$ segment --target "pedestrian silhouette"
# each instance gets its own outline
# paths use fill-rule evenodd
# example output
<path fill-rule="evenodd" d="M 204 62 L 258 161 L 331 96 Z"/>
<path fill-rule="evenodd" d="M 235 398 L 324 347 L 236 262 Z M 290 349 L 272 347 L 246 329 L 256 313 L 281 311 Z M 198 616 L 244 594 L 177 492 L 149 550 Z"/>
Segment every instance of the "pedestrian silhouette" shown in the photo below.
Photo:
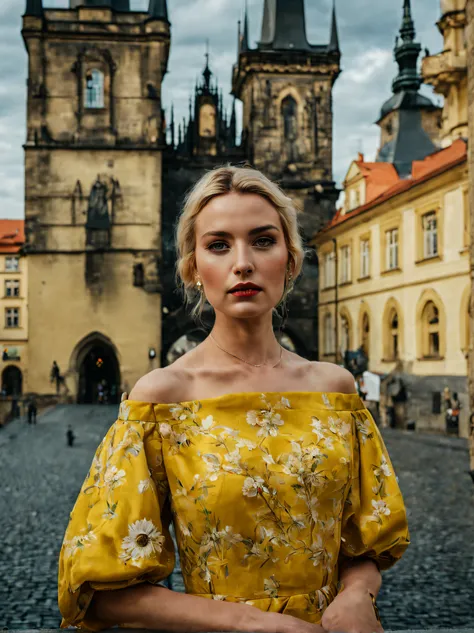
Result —
<path fill-rule="evenodd" d="M 67 438 L 67 444 L 69 447 L 73 447 L 75 439 L 75 436 L 71 426 L 69 426 L 67 430 L 66 436 Z"/>
<path fill-rule="evenodd" d="M 36 424 L 37 410 L 37 406 L 35 398 L 34 397 L 29 400 L 27 411 L 28 415 L 28 423 L 31 424 Z"/>

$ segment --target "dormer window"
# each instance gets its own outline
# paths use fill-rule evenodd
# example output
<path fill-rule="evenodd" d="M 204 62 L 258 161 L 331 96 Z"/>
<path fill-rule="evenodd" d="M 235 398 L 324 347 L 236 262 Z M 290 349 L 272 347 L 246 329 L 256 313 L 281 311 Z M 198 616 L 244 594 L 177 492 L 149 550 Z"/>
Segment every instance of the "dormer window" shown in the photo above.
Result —
<path fill-rule="evenodd" d="M 87 73 L 86 80 L 85 107 L 89 109 L 99 109 L 104 108 L 104 76 L 102 72 L 96 69 L 95 68 Z"/>

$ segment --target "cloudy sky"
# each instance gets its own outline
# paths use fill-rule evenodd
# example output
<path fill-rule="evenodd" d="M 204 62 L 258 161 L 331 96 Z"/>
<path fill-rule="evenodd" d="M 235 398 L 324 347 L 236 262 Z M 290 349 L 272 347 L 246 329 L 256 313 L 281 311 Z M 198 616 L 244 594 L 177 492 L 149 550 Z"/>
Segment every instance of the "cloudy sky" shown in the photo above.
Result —
<path fill-rule="evenodd" d="M 370 160 L 375 156 L 378 142 L 378 127 L 373 124 L 384 100 L 390 96 L 391 82 L 397 71 L 392 51 L 395 36 L 401 24 L 403 0 L 337 0 L 343 71 L 336 84 L 334 95 L 335 120 L 334 177 L 340 183 L 352 159 L 361 149 Z M 231 68 L 236 59 L 237 37 L 237 22 L 241 16 L 243 0 L 168 0 L 172 30 L 172 43 L 169 73 L 164 84 L 163 100 L 167 109 L 173 100 L 179 117 L 186 115 L 189 95 L 203 66 L 206 38 L 210 41 L 211 65 L 226 95 L 230 90 Z M 23 143 L 25 139 L 25 115 L 27 58 L 21 37 L 21 17 L 27 0 L 0 0 L 0 217 L 22 218 L 24 214 Z M 440 15 L 440 0 L 412 0 L 413 9 L 419 41 L 433 53 L 442 50 L 442 39 L 435 25 Z M 306 0 L 308 38 L 314 45 L 328 42 L 332 0 Z M 253 43 L 259 39 L 263 9 L 263 0 L 248 0 L 250 20 L 251 39 Z M 68 0 L 43 0 L 45 7 L 68 7 Z M 132 8 L 140 11 L 148 6 L 148 0 L 131 0 Z M 230 108 L 230 95 L 226 100 Z M 432 94 L 427 87 L 424 93 Z"/>

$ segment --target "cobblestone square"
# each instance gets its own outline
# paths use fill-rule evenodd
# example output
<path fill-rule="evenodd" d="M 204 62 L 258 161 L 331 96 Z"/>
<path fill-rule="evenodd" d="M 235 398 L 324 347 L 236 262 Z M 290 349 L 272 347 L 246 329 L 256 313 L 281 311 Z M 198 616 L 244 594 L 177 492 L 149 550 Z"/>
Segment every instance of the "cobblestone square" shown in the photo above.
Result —
<path fill-rule="evenodd" d="M 68 517 L 97 446 L 116 415 L 116 407 L 84 406 L 56 407 L 40 417 L 35 427 L 19 420 L 0 431 L 0 527 L 2 538 L 0 557 L 0 626 L 17 629 L 58 627 L 60 622 L 57 606 L 57 558 Z M 412 544 L 403 560 L 384 575 L 384 585 L 379 602 L 385 628 L 389 630 L 436 628 L 461 628 L 474 626 L 472 599 L 474 592 L 474 487 L 467 473 L 468 461 L 467 443 L 463 440 L 390 431 L 384 434 L 408 507 Z M 66 447 L 66 430 L 70 423 L 77 437 L 77 444 L 72 448 Z M 171 580 L 172 589 L 182 590 L 180 574 L 176 571 Z"/>

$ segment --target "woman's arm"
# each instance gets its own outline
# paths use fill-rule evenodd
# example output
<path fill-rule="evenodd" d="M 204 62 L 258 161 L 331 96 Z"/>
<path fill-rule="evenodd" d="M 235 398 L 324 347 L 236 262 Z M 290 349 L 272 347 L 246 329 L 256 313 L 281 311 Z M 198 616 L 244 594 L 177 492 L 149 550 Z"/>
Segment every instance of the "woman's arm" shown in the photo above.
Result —
<path fill-rule="evenodd" d="M 345 589 L 353 588 L 358 588 L 367 591 L 375 596 L 379 593 L 382 583 L 382 579 L 381 574 L 375 562 L 367 558 L 347 560 L 341 567 L 339 578 Z"/>
<path fill-rule="evenodd" d="M 262 633 L 324 633 L 323 628 L 286 615 L 264 612 L 250 605 L 208 599 L 172 591 L 162 587 L 146 584 L 121 590 L 96 592 L 88 613 L 88 619 L 98 620 L 111 627 L 118 625 L 124 628 L 145 629 L 178 633 L 222 632 L 235 631 Z"/>

